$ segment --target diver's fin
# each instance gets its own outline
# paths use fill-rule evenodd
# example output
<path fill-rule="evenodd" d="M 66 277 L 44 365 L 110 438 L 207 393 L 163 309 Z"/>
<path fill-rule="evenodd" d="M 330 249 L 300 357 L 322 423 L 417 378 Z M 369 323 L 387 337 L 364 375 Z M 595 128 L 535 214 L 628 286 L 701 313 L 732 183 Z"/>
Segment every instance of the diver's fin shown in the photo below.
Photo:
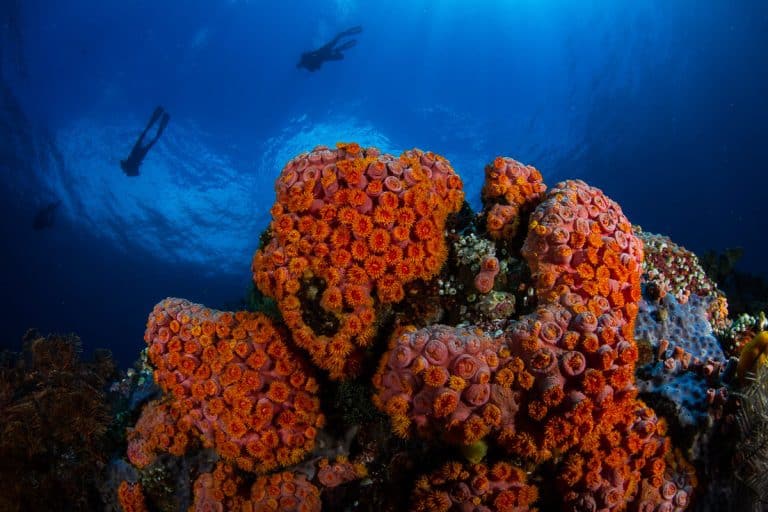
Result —
<path fill-rule="evenodd" d="M 161 106 L 157 106 L 153 112 L 149 124 L 151 125 L 158 121 L 163 113 L 163 109 Z"/>
<path fill-rule="evenodd" d="M 341 33 L 341 35 L 353 35 L 358 34 L 362 32 L 362 26 L 355 26 Z"/>
<path fill-rule="evenodd" d="M 337 48 L 334 50 L 338 51 L 342 51 L 346 50 L 355 46 L 357 42 L 356 40 L 350 40 L 341 45 Z"/>

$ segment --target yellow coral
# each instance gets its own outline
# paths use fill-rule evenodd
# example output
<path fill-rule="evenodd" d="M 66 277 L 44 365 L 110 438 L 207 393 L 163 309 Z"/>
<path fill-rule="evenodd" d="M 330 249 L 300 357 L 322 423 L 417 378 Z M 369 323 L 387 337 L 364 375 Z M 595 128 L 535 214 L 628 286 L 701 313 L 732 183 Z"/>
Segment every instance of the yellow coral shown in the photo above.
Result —
<path fill-rule="evenodd" d="M 737 369 L 737 375 L 742 385 L 745 384 L 747 375 L 756 371 L 759 366 L 765 365 L 768 361 L 768 331 L 761 331 L 747 344 L 745 345 L 740 354 Z"/>

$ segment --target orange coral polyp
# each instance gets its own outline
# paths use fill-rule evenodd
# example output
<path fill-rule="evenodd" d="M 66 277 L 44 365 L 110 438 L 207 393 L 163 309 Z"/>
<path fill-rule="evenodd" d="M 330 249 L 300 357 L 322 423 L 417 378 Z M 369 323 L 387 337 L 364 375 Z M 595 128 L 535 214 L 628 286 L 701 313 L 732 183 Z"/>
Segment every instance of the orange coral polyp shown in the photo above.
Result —
<path fill-rule="evenodd" d="M 343 325 L 343 331 L 350 336 L 354 336 L 360 334 L 363 328 L 363 324 L 362 323 L 357 315 L 353 313 L 348 315 L 347 316 Z"/>
<path fill-rule="evenodd" d="M 359 216 L 357 212 L 354 208 L 347 206 L 343 206 L 338 212 L 337 220 L 343 224 L 353 226 L 357 220 Z M 367 218 L 366 216 L 361 218 Z"/>
<path fill-rule="evenodd" d="M 351 255 L 353 259 L 358 261 L 362 261 L 366 260 L 369 256 L 369 252 L 368 245 L 362 240 L 355 240 L 351 246 Z"/>
<path fill-rule="evenodd" d="M 398 208 L 395 212 L 395 219 L 398 225 L 400 225 L 406 228 L 410 228 L 416 221 L 416 217 L 412 209 L 407 207 Z"/>
<path fill-rule="evenodd" d="M 345 226 L 337 226 L 332 232 L 330 239 L 331 246 L 336 249 L 345 247 L 349 244 L 351 237 L 351 232 L 349 228 Z"/>
<path fill-rule="evenodd" d="M 441 387 L 448 381 L 449 375 L 445 368 L 438 366 L 430 366 L 424 373 L 424 383 L 429 386 L 436 387 Z"/>
<path fill-rule="evenodd" d="M 379 256 L 370 256 L 364 263 L 365 270 L 370 278 L 371 279 L 375 280 L 382 276 L 386 271 L 386 262 L 383 257 Z"/>
<path fill-rule="evenodd" d="M 446 417 L 456 410 L 458 403 L 458 397 L 456 393 L 452 392 L 442 392 L 434 400 L 433 408 L 435 417 L 439 418 Z"/>
<path fill-rule="evenodd" d="M 352 258 L 350 252 L 344 249 L 340 249 L 331 252 L 330 256 L 330 260 L 332 265 L 337 268 L 343 268 L 349 266 L 351 262 Z"/>
<path fill-rule="evenodd" d="M 378 204 L 390 210 L 394 210 L 398 208 L 400 202 L 398 197 L 395 193 L 388 191 L 384 191 L 378 198 Z"/>
<path fill-rule="evenodd" d="M 362 206 L 366 201 L 368 197 L 364 190 L 357 189 L 349 190 L 348 198 L 349 204 L 356 208 Z"/>
<path fill-rule="evenodd" d="M 404 226 L 399 225 L 394 227 L 392 231 L 392 238 L 397 242 L 403 242 L 409 240 L 410 236 L 410 230 Z"/>
<path fill-rule="evenodd" d="M 358 265 L 353 265 L 346 270 L 346 274 L 345 276 L 347 281 L 352 283 L 359 284 L 365 284 L 369 281 L 369 277 L 365 269 L 364 269 Z"/>
<path fill-rule="evenodd" d="M 280 404 L 287 400 L 290 391 L 286 384 L 280 381 L 273 381 L 270 385 L 269 389 L 267 393 L 267 397 L 275 403 Z"/>
<path fill-rule="evenodd" d="M 399 263 L 402 259 L 403 255 L 403 251 L 399 246 L 395 245 L 391 245 L 384 253 L 383 255 L 388 265 L 393 267 Z"/>
<path fill-rule="evenodd" d="M 370 181 L 367 187 L 366 191 L 369 196 L 375 197 L 380 195 L 383 191 L 383 182 L 379 180 Z"/>
<path fill-rule="evenodd" d="M 344 298 L 346 303 L 350 306 L 354 308 L 355 307 L 364 305 L 368 296 L 366 290 L 361 286 L 352 285 L 348 285 L 344 291 Z"/>
<path fill-rule="evenodd" d="M 314 241 L 319 242 L 323 241 L 331 234 L 331 230 L 328 224 L 323 220 L 317 219 L 313 224 L 312 228 L 309 233 L 310 236 Z"/>
<path fill-rule="evenodd" d="M 400 282 L 410 280 L 415 274 L 415 270 L 412 263 L 409 261 L 400 261 L 395 267 L 394 271 L 396 276 Z"/>
<path fill-rule="evenodd" d="M 362 307 L 357 310 L 357 314 L 361 321 L 365 325 L 371 325 L 375 321 L 376 317 L 376 313 L 373 307 Z"/>
<path fill-rule="evenodd" d="M 425 252 L 424 254 L 424 250 L 421 246 L 414 244 L 410 244 L 406 249 L 405 253 L 405 257 L 410 260 L 414 263 L 414 265 L 424 258 Z"/>
<path fill-rule="evenodd" d="M 355 236 L 365 238 L 369 236 L 373 228 L 373 222 L 369 216 L 356 214 L 355 220 L 351 223 L 352 227 L 352 231 Z"/>
<path fill-rule="evenodd" d="M 369 245 L 372 251 L 376 253 L 382 253 L 386 251 L 389 245 L 390 241 L 390 237 L 389 232 L 383 229 L 379 228 L 374 228 L 368 238 Z"/>
<path fill-rule="evenodd" d="M 379 205 L 374 211 L 373 218 L 374 222 L 380 225 L 391 226 L 395 221 L 395 212 L 394 210 L 383 205 Z"/>

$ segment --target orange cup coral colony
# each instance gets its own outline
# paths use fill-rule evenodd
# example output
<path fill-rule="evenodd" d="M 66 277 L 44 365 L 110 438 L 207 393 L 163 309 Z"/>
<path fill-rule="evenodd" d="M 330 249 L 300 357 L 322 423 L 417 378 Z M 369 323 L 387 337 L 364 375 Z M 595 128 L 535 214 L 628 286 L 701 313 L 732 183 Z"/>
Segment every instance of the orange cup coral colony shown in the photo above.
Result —
<path fill-rule="evenodd" d="M 533 166 L 527 166 L 507 157 L 497 157 L 492 163 L 487 165 L 485 171 L 485 180 L 481 195 L 484 207 L 488 234 L 495 240 L 504 240 L 511 241 L 517 234 L 525 214 L 529 213 L 539 203 L 546 188 L 541 175 Z"/>
<path fill-rule="evenodd" d="M 291 160 L 279 174 L 268 237 L 250 265 L 256 287 L 278 304 L 279 320 L 258 313 L 217 311 L 180 299 L 164 299 L 150 314 L 145 335 L 155 380 L 166 397 L 149 403 L 128 436 L 128 459 L 141 471 L 163 451 L 181 457 L 193 444 L 214 450 L 219 459 L 212 473 L 200 472 L 194 485 L 194 510 L 320 510 L 322 493 L 367 474 L 365 465 L 338 453 L 334 463 L 318 450 L 304 468 L 320 461 L 308 474 L 293 466 L 309 457 L 326 422 L 319 401 L 319 385 L 294 343 L 333 380 L 354 379 L 362 369 L 362 356 L 382 358 L 373 378 L 373 404 L 390 417 L 393 434 L 402 438 L 418 437 L 471 449 L 491 442 L 495 449 L 487 462 L 468 465 L 453 461 L 426 469 L 411 493 L 410 507 L 418 511 L 481 510 L 530 511 L 540 495 L 535 482 L 548 477 L 563 510 L 681 510 L 686 509 L 697 481 L 690 465 L 671 448 L 664 421 L 639 399 L 634 373 L 639 351 L 632 335 L 638 308 L 643 247 L 619 206 L 599 190 L 579 181 L 565 181 L 547 191 L 538 170 L 501 156 L 487 166 L 482 211 L 466 229 L 498 249 L 476 259 L 473 288 L 485 294 L 506 282 L 510 253 L 524 258 L 536 293 L 536 309 L 514 319 L 511 313 L 490 323 L 439 325 L 419 318 L 421 328 L 384 314 L 395 303 L 417 300 L 406 293 L 410 282 L 449 279 L 446 223 L 463 205 L 462 182 L 444 157 L 414 149 L 395 157 L 352 143 L 330 148 L 320 146 Z M 125 510 L 142 510 L 141 487 L 124 482 L 119 496 Z M 376 332 L 380 324 L 391 325 L 394 333 Z M 370 346 L 388 336 L 389 346 Z M 455 307 L 456 302 L 441 302 L 441 308 Z"/>
<path fill-rule="evenodd" d="M 338 144 L 336 150 L 321 146 L 290 160 L 276 181 L 277 201 L 272 209 L 271 239 L 254 257 L 252 266 L 254 281 L 264 294 L 275 299 L 295 342 L 309 352 L 315 364 L 329 371 L 333 379 L 355 374 L 356 352 L 370 344 L 374 337 L 378 305 L 399 302 L 404 298 L 404 284 L 417 279 L 427 280 L 437 274 L 446 259 L 447 251 L 443 233 L 448 214 L 459 211 L 463 201 L 462 183 L 446 159 L 436 154 L 415 149 L 396 157 L 353 144 Z"/>
<path fill-rule="evenodd" d="M 148 356 L 155 369 L 155 381 L 171 400 L 169 406 L 145 407 L 134 433 L 129 434 L 129 458 L 139 467 L 151 462 L 153 454 L 160 448 L 178 455 L 183 454 L 189 435 L 201 439 L 203 446 L 214 448 L 221 457 L 247 471 L 264 471 L 298 462 L 314 446 L 316 429 L 324 425 L 324 415 L 319 411 L 318 387 L 310 369 L 289 348 L 281 331 L 264 314 L 241 311 L 233 314 L 209 309 L 182 299 L 169 299 L 158 304 L 149 318 L 145 338 L 149 345 Z M 161 426 L 162 435 L 156 437 L 157 425 Z"/>
<path fill-rule="evenodd" d="M 530 217 L 526 239 L 521 249 L 535 281 L 539 309 L 521 319 L 508 321 L 493 339 L 468 333 L 466 327 L 430 326 L 394 337 L 374 379 L 375 403 L 392 417 L 393 429 L 400 436 L 438 434 L 443 441 L 469 446 L 487 436 L 510 454 L 536 464 L 557 456 L 565 460 L 559 480 L 568 509 L 611 510 L 637 498 L 641 510 L 664 503 L 677 506 L 686 503 L 693 488 L 685 464 L 673 457 L 665 434 L 666 426 L 637 397 L 633 368 L 639 354 L 632 335 L 640 297 L 640 273 L 643 251 L 620 207 L 601 192 L 580 181 L 565 181 L 546 193 Z M 675 499 L 662 494 L 663 489 L 675 487 Z M 684 468 L 679 475 L 674 467 Z"/>

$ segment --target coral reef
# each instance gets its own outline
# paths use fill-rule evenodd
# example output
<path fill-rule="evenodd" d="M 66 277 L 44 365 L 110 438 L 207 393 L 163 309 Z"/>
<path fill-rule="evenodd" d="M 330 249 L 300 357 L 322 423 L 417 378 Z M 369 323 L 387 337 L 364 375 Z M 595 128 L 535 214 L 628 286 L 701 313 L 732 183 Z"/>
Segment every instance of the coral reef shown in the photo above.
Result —
<path fill-rule="evenodd" d="M 274 313 L 218 311 L 180 299 L 164 299 L 150 314 L 145 335 L 147 355 L 160 394 L 137 385 L 135 376 L 117 388 L 134 390 L 146 400 L 140 417 L 127 432 L 128 469 L 114 462 L 111 480 L 123 509 L 173 510 L 171 489 L 184 489 L 176 505 L 191 510 L 382 510 L 386 511 L 537 510 L 687 510 L 716 484 L 737 486 L 707 461 L 735 464 L 724 448 L 738 445 L 758 451 L 765 405 L 754 395 L 733 393 L 735 364 L 727 359 L 715 334 L 731 329 L 725 297 L 702 272 L 695 256 L 664 238 L 634 229 L 619 206 L 600 190 L 574 179 L 547 189 L 538 170 L 501 156 L 486 166 L 482 211 L 475 215 L 463 201 L 462 183 L 445 158 L 415 149 L 396 157 L 350 143 L 332 149 L 320 146 L 291 160 L 278 176 L 272 220 L 250 265 L 254 283 L 262 296 L 251 304 Z M 749 402 L 762 411 L 739 417 L 740 404 Z M 715 501 L 725 503 L 730 495 L 724 491 Z M 761 358 L 756 352 L 744 368 Z"/>
<path fill-rule="evenodd" d="M 7 511 L 49 510 L 52 503 L 56 503 L 59 510 L 96 510 L 100 508 L 96 485 L 107 462 L 107 432 L 112 419 L 105 392 L 109 380 L 115 377 L 115 367 L 110 355 L 102 350 L 96 353 L 93 361 L 87 362 L 79 360 L 81 343 L 78 337 L 56 335 L 42 336 L 36 331 L 30 331 L 24 336 L 22 353 L 3 352 L 0 356 L 0 477 L 0 510 Z"/>

